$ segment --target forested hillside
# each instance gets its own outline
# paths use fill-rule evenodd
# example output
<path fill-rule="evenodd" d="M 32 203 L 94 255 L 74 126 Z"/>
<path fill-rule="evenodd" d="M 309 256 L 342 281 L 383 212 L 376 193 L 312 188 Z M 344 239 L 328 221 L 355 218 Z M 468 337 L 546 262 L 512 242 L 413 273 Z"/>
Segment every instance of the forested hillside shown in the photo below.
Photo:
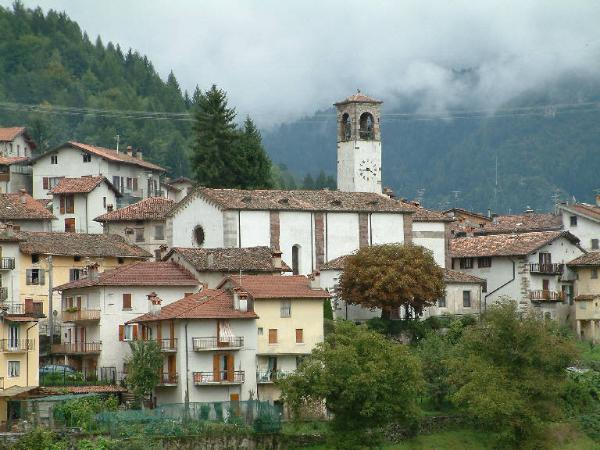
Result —
<path fill-rule="evenodd" d="M 191 122 L 169 119 L 146 115 L 117 114 L 90 110 L 151 111 L 186 113 L 192 106 L 192 100 L 182 93 L 175 77 L 172 73 L 166 82 L 161 79 L 147 58 L 133 51 L 124 51 L 117 45 L 102 42 L 100 38 L 92 42 L 76 23 L 63 14 L 51 11 L 45 16 L 39 8 L 32 11 L 17 3 L 12 10 L 0 8 L 0 126 L 26 125 L 42 149 L 48 149 L 67 140 L 74 140 L 114 148 L 116 144 L 116 134 L 120 135 L 120 144 L 143 148 L 148 158 L 169 168 L 172 175 L 187 174 L 187 159 L 185 155 L 189 145 Z M 29 109 L 13 103 L 41 106 L 53 113 L 40 112 L 40 108 Z"/>

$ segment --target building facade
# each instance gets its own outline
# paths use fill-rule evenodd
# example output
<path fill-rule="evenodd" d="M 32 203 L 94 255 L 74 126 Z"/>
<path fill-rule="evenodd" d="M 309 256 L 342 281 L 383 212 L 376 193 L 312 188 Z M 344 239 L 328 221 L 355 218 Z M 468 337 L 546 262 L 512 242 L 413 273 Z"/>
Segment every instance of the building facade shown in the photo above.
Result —
<path fill-rule="evenodd" d="M 577 278 L 575 283 L 574 310 L 574 328 L 577 334 L 578 338 L 595 343 L 600 343 L 600 251 L 593 251 L 579 257 L 569 262 L 567 265 L 577 273 Z"/>

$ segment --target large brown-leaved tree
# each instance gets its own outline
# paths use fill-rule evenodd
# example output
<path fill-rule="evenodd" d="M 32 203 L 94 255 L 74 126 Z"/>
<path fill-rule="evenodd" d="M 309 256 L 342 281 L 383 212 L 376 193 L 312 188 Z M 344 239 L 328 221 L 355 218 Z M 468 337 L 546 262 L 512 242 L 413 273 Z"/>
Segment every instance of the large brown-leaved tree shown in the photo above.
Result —
<path fill-rule="evenodd" d="M 425 307 L 433 305 L 437 300 L 445 295 L 445 286 L 443 278 L 443 269 L 436 264 L 432 252 L 420 246 L 409 244 L 385 244 L 361 248 L 346 259 L 343 272 L 339 284 L 339 294 L 343 300 L 350 304 L 357 304 L 367 308 L 382 308 L 382 318 L 390 318 L 393 309 L 404 307 L 406 311 L 420 315 Z"/>

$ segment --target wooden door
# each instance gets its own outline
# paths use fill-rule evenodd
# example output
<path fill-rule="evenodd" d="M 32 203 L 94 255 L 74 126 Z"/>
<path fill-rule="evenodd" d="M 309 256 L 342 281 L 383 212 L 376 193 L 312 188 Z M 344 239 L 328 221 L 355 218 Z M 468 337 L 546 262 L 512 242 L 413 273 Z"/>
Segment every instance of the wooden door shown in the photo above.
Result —
<path fill-rule="evenodd" d="M 167 359 L 168 373 L 169 381 L 174 381 L 176 377 L 176 371 L 177 373 L 176 366 L 176 355 L 169 355 Z"/>
<path fill-rule="evenodd" d="M 78 310 L 81 310 L 82 304 L 82 300 L 81 296 L 79 296 L 76 298 L 77 306 Z"/>
<path fill-rule="evenodd" d="M 545 252 L 540 252 L 539 255 L 539 262 L 540 266 L 548 265 L 551 264 L 551 253 Z"/>
<path fill-rule="evenodd" d="M 226 358 L 227 364 L 227 381 L 232 382 L 234 381 L 234 358 L 233 354 L 229 354 Z"/>
<path fill-rule="evenodd" d="M 216 382 L 220 381 L 220 355 L 218 354 L 214 354 L 213 357 L 213 381 Z"/>
<path fill-rule="evenodd" d="M 174 348 L 175 344 L 175 325 L 173 320 L 171 320 L 170 323 L 170 348 Z"/>
<path fill-rule="evenodd" d="M 542 288 L 544 291 L 548 291 L 549 289 L 549 280 L 547 279 L 543 279 L 542 282 L 543 286 Z"/>

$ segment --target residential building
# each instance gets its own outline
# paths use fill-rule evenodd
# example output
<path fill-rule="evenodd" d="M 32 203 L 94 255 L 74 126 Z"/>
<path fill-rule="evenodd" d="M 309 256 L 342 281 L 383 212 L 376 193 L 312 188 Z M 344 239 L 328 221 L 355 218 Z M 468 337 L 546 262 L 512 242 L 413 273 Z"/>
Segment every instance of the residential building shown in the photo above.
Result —
<path fill-rule="evenodd" d="M 454 220 L 452 227 L 452 234 L 459 232 L 463 232 L 467 234 L 471 234 L 476 231 L 484 227 L 492 221 L 492 215 L 490 210 L 488 216 L 475 212 L 460 208 L 453 208 L 443 211 L 443 214 Z"/>
<path fill-rule="evenodd" d="M 582 247 L 587 250 L 600 250 L 600 194 L 596 198 L 596 205 L 582 203 L 562 204 L 558 205 L 559 214 L 561 215 L 564 228 L 580 239 Z"/>
<path fill-rule="evenodd" d="M 154 254 L 160 247 L 168 244 L 165 231 L 167 215 L 175 203 L 174 201 L 160 197 L 151 197 L 137 202 L 119 209 L 107 212 L 94 218 L 94 221 L 102 226 L 104 233 L 120 235 L 124 237 L 127 241 L 135 244 Z"/>
<path fill-rule="evenodd" d="M 23 190 L 17 193 L 10 193 L 0 194 L 0 222 L 11 223 L 13 230 L 34 231 L 50 231 L 52 226 L 52 221 L 55 217 L 45 206 Z"/>
<path fill-rule="evenodd" d="M 171 262 L 139 261 L 134 263 L 100 273 L 92 272 L 87 277 L 56 286 L 53 290 L 61 292 L 61 317 L 63 324 L 63 333 L 61 343 L 53 346 L 51 350 L 55 359 L 75 367 L 85 372 L 97 373 L 101 377 L 108 373 L 112 379 L 115 373 L 120 374 L 126 372 L 125 362 L 130 353 L 128 342 L 142 338 L 136 325 L 126 323 L 149 311 L 149 298 L 159 297 L 165 306 L 185 296 L 195 293 L 199 287 L 199 283 L 188 271 Z M 159 343 L 165 352 L 174 352 L 178 342 L 171 340 L 171 334 L 168 339 L 157 337 Z"/>
<path fill-rule="evenodd" d="M 285 272 L 290 273 L 291 269 L 281 258 L 281 253 L 264 246 L 259 247 L 237 248 L 193 248 L 173 247 L 163 256 L 163 260 L 175 262 L 190 271 L 200 281 L 207 284 L 208 288 L 216 288 L 226 276 L 232 276 L 241 274 L 248 275 L 261 274 L 280 275 Z"/>
<path fill-rule="evenodd" d="M 257 339 L 256 316 L 252 302 L 244 291 L 203 289 L 201 291 L 165 306 L 159 297 L 150 297 L 151 309 L 148 313 L 129 322 L 142 327 L 139 334 L 144 339 L 154 339 L 167 341 L 163 367 L 160 383 L 155 389 L 156 402 L 160 405 L 165 403 L 208 402 L 249 400 L 252 392 L 256 392 L 256 361 Z"/>
<path fill-rule="evenodd" d="M 30 302 L 41 304 L 45 315 L 60 311 L 60 296 L 52 295 L 52 312 L 49 311 L 48 299 L 53 287 L 84 277 L 90 269 L 102 271 L 149 258 L 150 254 L 137 246 L 127 243 L 122 237 L 114 235 L 74 233 L 38 232 L 19 232 L 16 236 L 20 239 L 19 246 L 19 260 L 16 264 L 18 268 L 20 302 L 24 304 Z"/>
<path fill-rule="evenodd" d="M 543 231 L 559 231 L 563 229 L 561 216 L 551 213 L 536 213 L 531 210 L 529 210 L 523 214 L 515 215 L 493 215 L 491 222 L 487 223 L 481 228 L 474 231 L 474 235 L 491 234 L 516 233 Z"/>
<path fill-rule="evenodd" d="M 64 232 L 95 233 L 103 233 L 102 225 L 92 219 L 103 213 L 116 205 L 116 199 L 122 195 L 104 176 L 84 176 L 77 178 L 62 178 L 50 191 L 52 195 L 52 206 L 57 219 L 53 224 L 53 231 Z"/>
<path fill-rule="evenodd" d="M 191 179 L 184 177 L 180 177 L 173 180 L 165 179 L 162 184 L 162 188 L 164 197 L 171 200 L 177 202 L 181 200 L 190 193 L 193 189 L 195 183 Z"/>
<path fill-rule="evenodd" d="M 36 143 L 32 140 L 25 127 L 11 127 L 7 128 L 0 128 L 0 157 L 17 158 L 21 157 L 26 158 L 31 158 L 32 152 L 36 147 Z"/>
<path fill-rule="evenodd" d="M 61 145 L 32 159 L 33 171 L 33 197 L 38 198 L 45 198 L 51 195 L 51 190 L 64 177 L 75 178 L 83 176 L 105 176 L 123 195 L 119 198 L 120 206 L 133 203 L 141 199 L 161 195 L 160 188 L 160 176 L 166 171 L 162 167 L 144 160 L 140 148 L 134 153 L 130 146 L 126 152 L 120 152 L 110 149 L 71 141 Z"/>
<path fill-rule="evenodd" d="M 569 262 L 567 265 L 577 273 L 577 279 L 575 283 L 574 312 L 574 328 L 579 338 L 596 343 L 600 342 L 600 251 L 593 251 L 579 257 Z"/>
<path fill-rule="evenodd" d="M 282 190 L 247 190 L 198 188 L 172 208 L 167 217 L 167 244 L 174 247 L 239 248 L 265 246 L 280 250 L 284 261 L 290 262 L 294 274 L 308 274 L 316 270 L 326 261 L 349 253 L 363 246 L 395 242 L 410 242 L 412 238 L 412 217 L 415 207 L 376 193 L 359 192 Z"/>
<path fill-rule="evenodd" d="M 259 400 L 277 400 L 280 394 L 279 390 L 273 383 L 278 377 L 295 370 L 302 359 L 312 351 L 318 343 L 323 342 L 323 302 L 331 297 L 327 292 L 319 287 L 318 277 L 309 278 L 302 276 L 245 275 L 245 276 L 230 276 L 221 283 L 218 289 L 239 289 L 248 295 L 248 304 L 253 305 L 253 310 L 258 316 L 256 323 L 258 337 L 256 366 L 257 370 L 257 396 Z"/>
<path fill-rule="evenodd" d="M 487 280 L 487 291 L 483 301 L 483 307 L 504 297 L 509 297 L 519 302 L 521 308 L 537 307 L 548 317 L 565 321 L 569 311 L 569 305 L 572 301 L 573 283 L 576 275 L 565 264 L 584 253 L 577 238 L 567 231 L 543 231 L 513 234 L 501 234 L 456 238 L 451 240 L 452 267 L 457 270 Z"/>

